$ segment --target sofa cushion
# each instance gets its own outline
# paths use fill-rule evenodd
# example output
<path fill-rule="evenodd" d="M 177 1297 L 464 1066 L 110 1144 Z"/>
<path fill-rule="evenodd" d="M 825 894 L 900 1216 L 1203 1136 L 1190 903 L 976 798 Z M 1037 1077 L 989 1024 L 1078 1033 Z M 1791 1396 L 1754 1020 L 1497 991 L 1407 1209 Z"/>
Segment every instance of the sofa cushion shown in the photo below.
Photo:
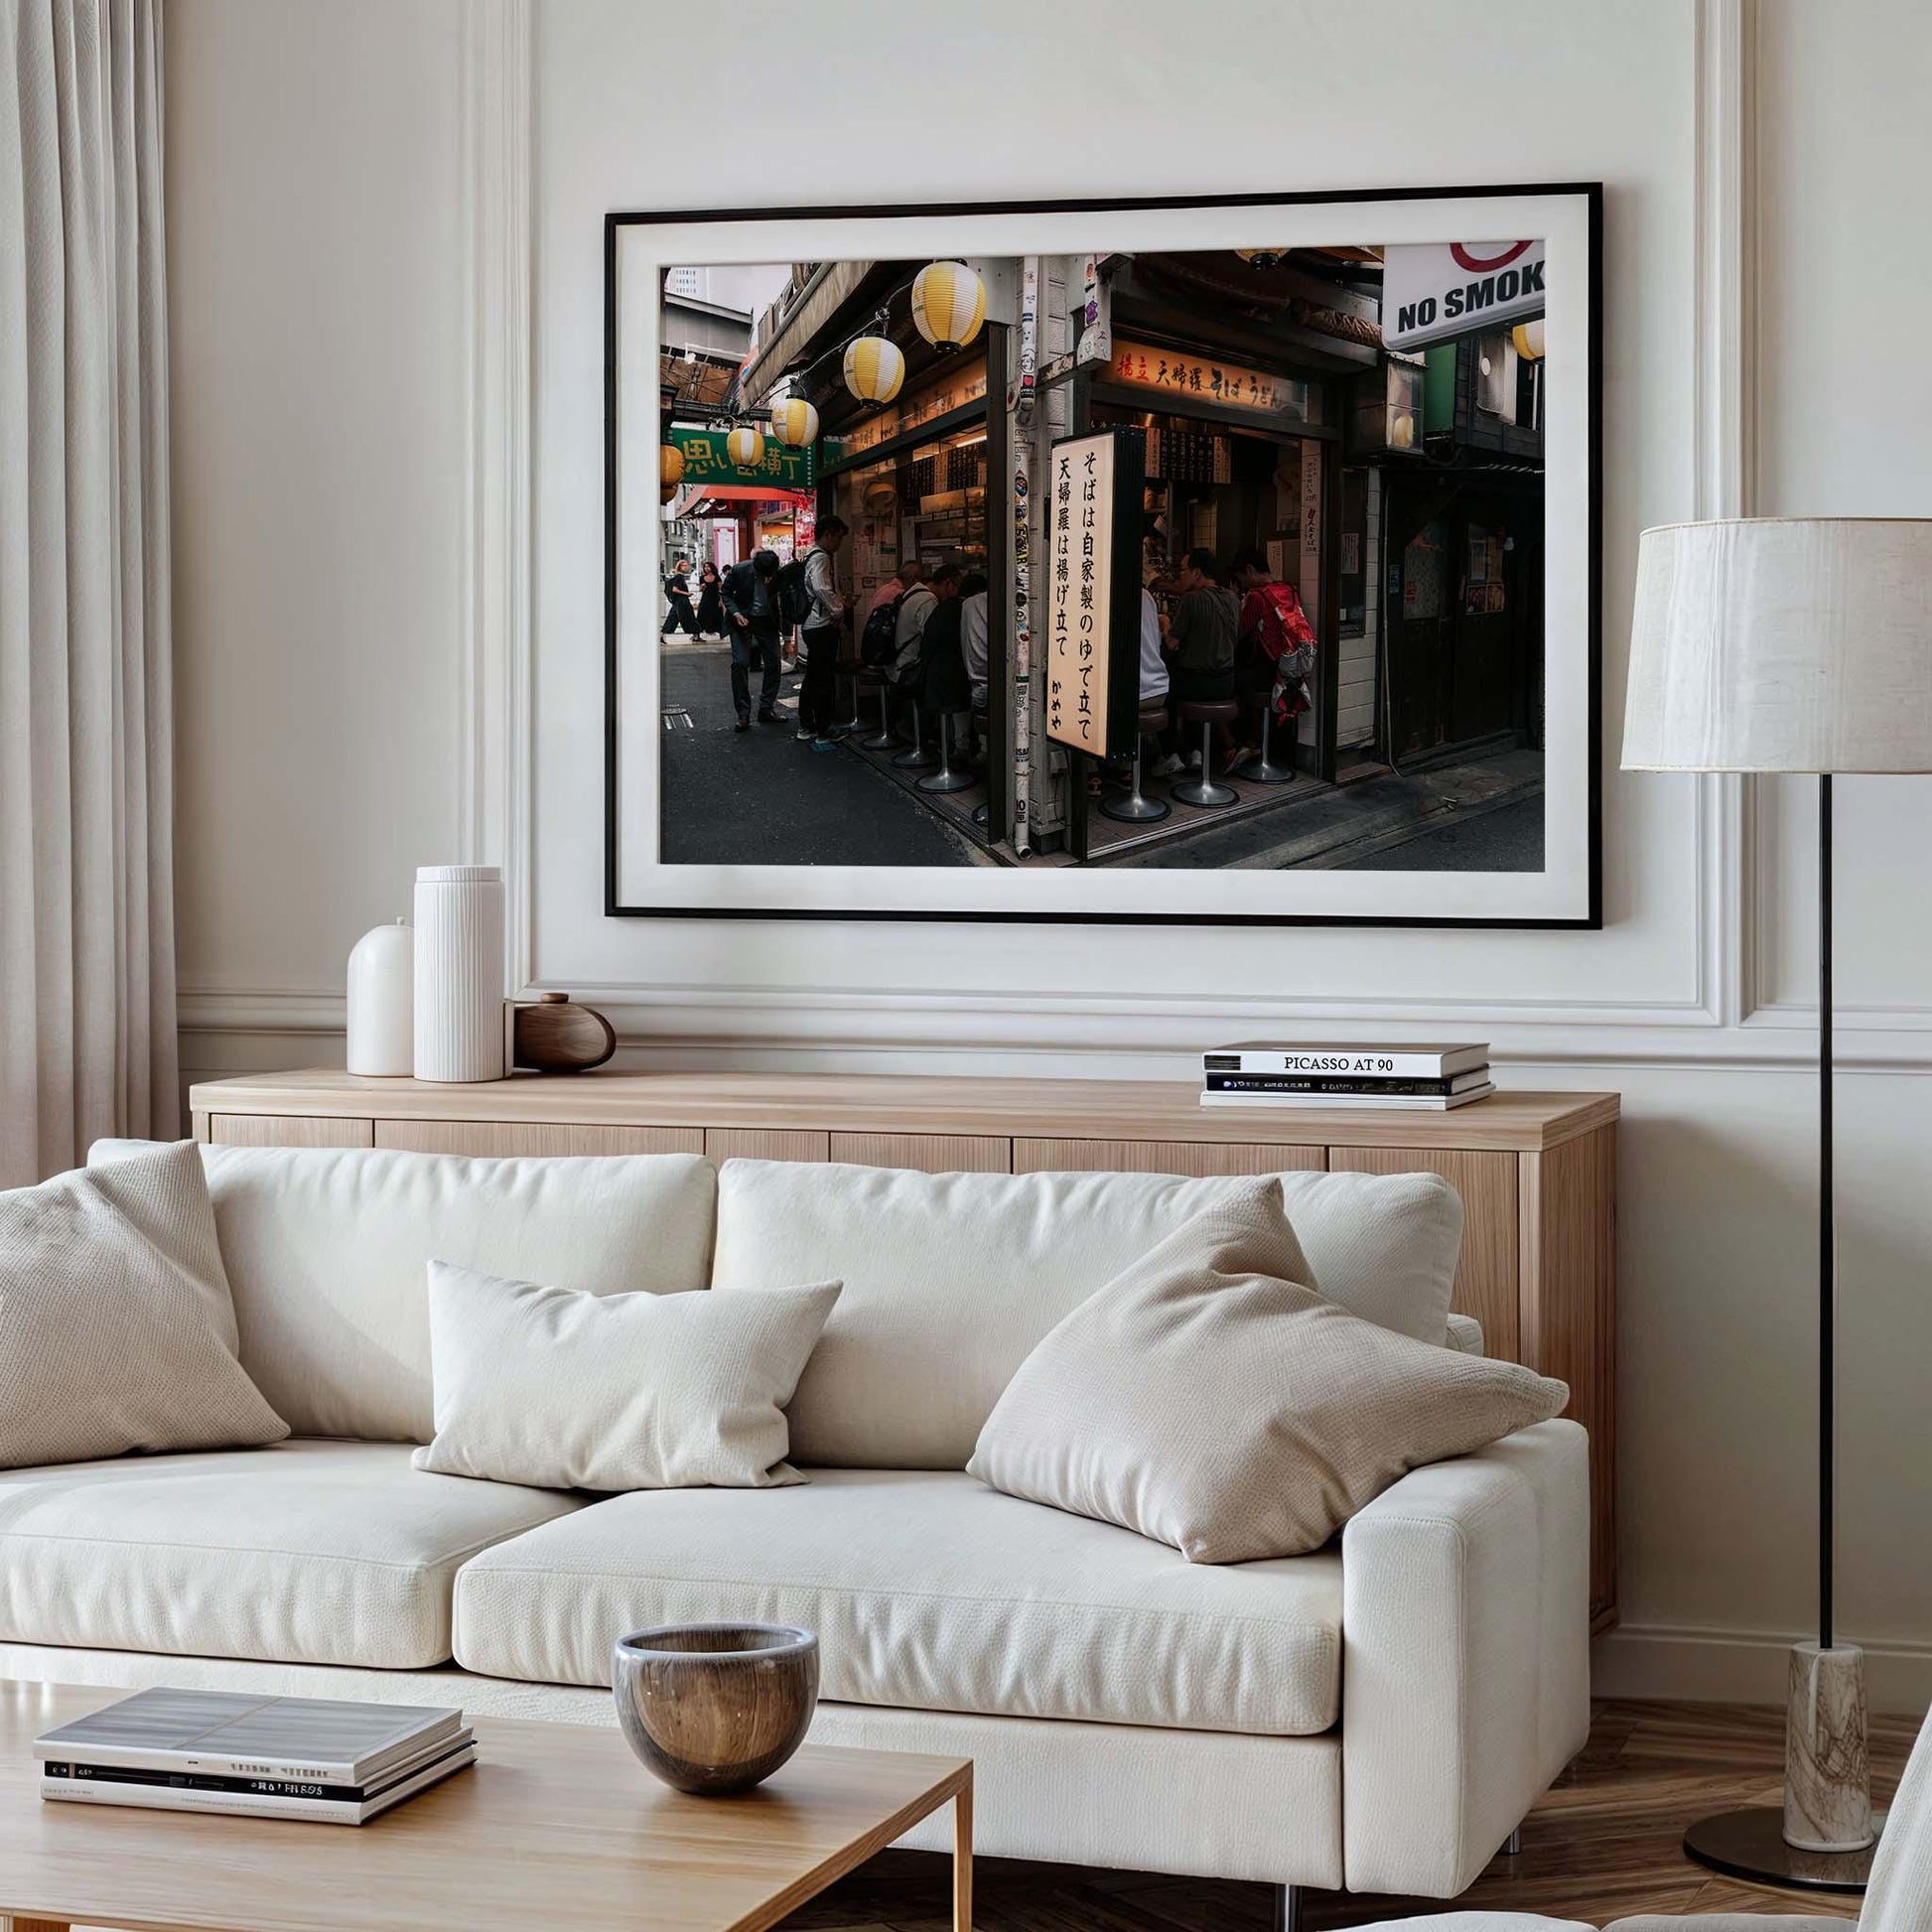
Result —
<path fill-rule="evenodd" d="M 715 1195 L 714 1170 L 698 1156 L 489 1159 L 369 1150 L 207 1147 L 203 1152 L 238 1326 L 241 1364 L 296 1435 L 424 1444 L 433 1433 L 426 1268 L 432 1258 L 516 1279 L 563 1282 L 594 1293 L 693 1290 L 706 1285 Z M 107 1141 L 89 1152 L 90 1167 L 145 1144 Z"/>
<path fill-rule="evenodd" d="M 461 1563 L 491 1544 L 582 1506 L 572 1495 L 417 1473 L 403 1445 L 293 1441 L 272 1448 L 69 1464 L 0 1474 L 0 1638 L 19 1642 L 392 1669 L 423 1668 L 449 1660 L 451 1583 Z"/>
<path fill-rule="evenodd" d="M 804 1624 L 821 1638 L 821 1696 L 838 1702 L 1274 1734 L 1316 1734 L 1334 1724 L 1339 1702 L 1341 1573 L 1335 1553 L 1222 1569 L 1190 1565 L 1175 1551 L 1121 1530 L 993 1492 L 963 1473 L 814 1470 L 801 1489 L 644 1491 L 603 1501 L 475 1557 L 457 1578 L 455 1653 L 465 1668 L 492 1677 L 585 1684 L 609 1682 L 613 1643 L 627 1631 L 667 1621 L 737 1618 Z"/>
<path fill-rule="evenodd" d="M 993 1406 L 1034 1345 L 1086 1297 L 1246 1176 L 1189 1179 L 1132 1173 L 927 1173 L 846 1166 L 729 1161 L 720 1173 L 714 1290 L 751 1289 L 838 1277 L 845 1286 L 789 1410 L 794 1461 L 876 1468 L 962 1468 Z M 1289 1173 L 1279 1178 L 1311 1285 L 1358 1315 L 1422 1340 L 1443 1344 L 1463 1217 L 1459 1195 L 1439 1175 Z"/>

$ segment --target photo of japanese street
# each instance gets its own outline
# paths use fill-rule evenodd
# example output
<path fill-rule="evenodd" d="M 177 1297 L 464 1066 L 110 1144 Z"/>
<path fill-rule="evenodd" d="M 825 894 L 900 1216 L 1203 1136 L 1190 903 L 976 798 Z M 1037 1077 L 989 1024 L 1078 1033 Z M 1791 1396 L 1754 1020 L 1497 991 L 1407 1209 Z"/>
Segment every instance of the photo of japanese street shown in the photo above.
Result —
<path fill-rule="evenodd" d="M 664 864 L 921 867 L 995 866 L 1532 873 L 1544 870 L 1544 249 L 1537 240 L 1447 244 L 674 267 L 663 272 L 660 339 L 660 858 Z M 1099 437 L 1108 455 L 1106 584 L 1094 572 L 1095 503 L 1054 496 L 1054 448 Z M 1063 702 L 1078 683 L 1080 730 Z"/>

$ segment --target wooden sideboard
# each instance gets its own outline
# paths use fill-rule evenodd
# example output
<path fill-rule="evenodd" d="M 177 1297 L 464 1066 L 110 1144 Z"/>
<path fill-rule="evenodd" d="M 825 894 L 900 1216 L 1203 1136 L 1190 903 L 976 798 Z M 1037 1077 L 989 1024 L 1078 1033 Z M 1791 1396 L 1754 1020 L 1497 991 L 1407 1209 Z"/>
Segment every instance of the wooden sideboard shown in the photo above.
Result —
<path fill-rule="evenodd" d="M 218 1144 L 383 1148 L 486 1156 L 675 1152 L 949 1171 L 1132 1170 L 1196 1175 L 1306 1170 L 1440 1173 L 1459 1191 L 1467 1219 L 1453 1306 L 1481 1321 L 1488 1352 L 1565 1379 L 1592 1445 L 1591 1627 L 1607 1628 L 1616 1617 L 1614 1223 L 1616 1094 L 1506 1092 L 1446 1114 L 1375 1110 L 1205 1109 L 1191 1085 L 865 1075 L 590 1073 L 455 1086 L 313 1070 L 208 1081 L 190 1090 L 196 1137 Z"/>

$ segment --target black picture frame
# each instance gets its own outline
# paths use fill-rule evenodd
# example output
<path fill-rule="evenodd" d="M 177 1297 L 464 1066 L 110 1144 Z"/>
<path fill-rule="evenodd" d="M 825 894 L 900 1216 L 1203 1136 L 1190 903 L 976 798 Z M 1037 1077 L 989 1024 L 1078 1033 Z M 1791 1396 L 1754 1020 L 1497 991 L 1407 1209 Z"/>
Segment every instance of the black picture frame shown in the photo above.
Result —
<path fill-rule="evenodd" d="M 1436 930 L 1600 930 L 1604 924 L 1602 772 L 1603 250 L 1604 184 L 1573 181 L 1110 198 L 1082 198 L 609 211 L 604 218 L 604 392 L 605 787 L 604 913 L 610 917 L 957 924 L 1179 926 L 1200 925 Z M 982 911 L 951 908 L 624 904 L 619 891 L 619 348 L 618 256 L 620 235 L 625 227 L 694 222 L 718 224 L 794 219 L 828 220 L 1276 207 L 1485 199 L 1580 197 L 1586 205 L 1588 281 L 1586 321 L 1589 352 L 1586 399 L 1587 591 L 1587 912 L 1577 916 L 1458 916 L 1228 910 Z"/>

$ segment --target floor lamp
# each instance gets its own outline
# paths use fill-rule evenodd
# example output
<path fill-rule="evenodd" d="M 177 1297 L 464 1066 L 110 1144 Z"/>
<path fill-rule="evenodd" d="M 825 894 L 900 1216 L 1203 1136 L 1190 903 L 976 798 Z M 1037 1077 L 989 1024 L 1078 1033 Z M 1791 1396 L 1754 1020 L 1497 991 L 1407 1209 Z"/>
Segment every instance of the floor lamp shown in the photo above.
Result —
<path fill-rule="evenodd" d="M 1686 1851 L 1705 1864 L 1737 1876 L 1824 1889 L 1863 1890 L 1875 1835 L 1870 1807 L 1863 1651 L 1835 1640 L 1834 1589 L 1836 1254 L 1833 1217 L 1832 951 L 1832 774 L 1932 771 L 1932 519 L 1753 519 L 1680 524 L 1644 531 L 1640 544 L 1622 761 L 1624 768 L 1818 775 L 1820 947 L 1818 1344 L 1819 1402 L 1818 1641 L 1794 1645 L 1789 1662 L 1784 1804 L 1705 1818 L 1686 1833 Z"/>

